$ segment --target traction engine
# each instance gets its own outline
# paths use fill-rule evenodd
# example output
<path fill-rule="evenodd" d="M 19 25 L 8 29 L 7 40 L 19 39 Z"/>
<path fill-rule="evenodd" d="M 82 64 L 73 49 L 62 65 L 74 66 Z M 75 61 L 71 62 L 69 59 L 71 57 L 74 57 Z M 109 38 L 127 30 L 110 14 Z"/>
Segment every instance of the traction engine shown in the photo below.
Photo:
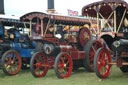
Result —
<path fill-rule="evenodd" d="M 4 28 L 0 28 L 0 33 L 1 31 L 0 35 L 1 39 L 0 40 L 1 41 L 0 44 L 0 53 L 1 65 L 3 70 L 5 74 L 10 75 L 14 75 L 18 73 L 20 69 L 20 68 L 25 69 L 29 68 L 30 59 L 32 55 L 36 52 L 34 48 L 35 48 L 35 46 L 34 42 L 30 41 L 29 36 L 28 38 L 28 34 L 21 33 L 21 32 L 23 29 L 17 27 L 8 29 L 6 29 L 3 27 Z"/>
<path fill-rule="evenodd" d="M 81 18 L 77 17 L 60 16 L 58 15 L 47 14 L 39 12 L 31 12 L 21 17 L 21 20 L 24 21 L 28 21 L 31 23 L 36 23 L 36 24 L 33 28 L 29 28 L 35 33 L 30 34 L 30 39 L 34 41 L 37 41 L 37 44 L 36 49 L 40 52 L 35 53 L 31 59 L 30 64 L 30 69 L 34 77 L 41 77 L 45 76 L 49 68 L 54 68 L 55 70 L 55 72 L 58 78 L 68 78 L 71 74 L 73 69 L 74 70 L 80 68 L 78 67 L 83 67 L 87 68 L 88 71 L 93 72 L 93 61 L 95 53 L 97 49 L 103 46 L 99 41 L 95 39 L 91 39 L 91 34 L 89 29 L 81 26 L 85 25 L 83 24 L 89 24 L 90 22 L 86 19 Z M 77 26 L 80 28 L 78 29 L 72 29 L 71 26 Z M 68 30 L 64 28 L 67 26 L 69 26 Z M 95 22 L 93 19 L 92 22 Z"/>

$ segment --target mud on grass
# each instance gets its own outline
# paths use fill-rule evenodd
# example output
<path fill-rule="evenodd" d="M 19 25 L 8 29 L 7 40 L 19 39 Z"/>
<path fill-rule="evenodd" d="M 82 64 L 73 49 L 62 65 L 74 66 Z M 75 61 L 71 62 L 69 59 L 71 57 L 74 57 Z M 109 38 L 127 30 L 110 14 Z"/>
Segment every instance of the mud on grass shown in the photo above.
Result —
<path fill-rule="evenodd" d="M 58 79 L 55 74 L 54 70 L 49 70 L 46 76 L 42 78 L 34 78 L 29 70 L 21 70 L 18 75 L 13 76 L 9 76 L 5 75 L 1 69 L 0 70 L 0 85 L 128 85 L 127 83 L 128 79 L 128 73 L 122 73 L 119 68 L 118 68 L 114 66 L 112 69 L 111 75 L 110 75 L 108 79 L 102 80 L 98 78 L 95 74 L 96 73 L 92 73 L 88 72 L 83 68 L 82 68 L 75 72 L 73 72 L 71 76 L 67 79 Z"/>

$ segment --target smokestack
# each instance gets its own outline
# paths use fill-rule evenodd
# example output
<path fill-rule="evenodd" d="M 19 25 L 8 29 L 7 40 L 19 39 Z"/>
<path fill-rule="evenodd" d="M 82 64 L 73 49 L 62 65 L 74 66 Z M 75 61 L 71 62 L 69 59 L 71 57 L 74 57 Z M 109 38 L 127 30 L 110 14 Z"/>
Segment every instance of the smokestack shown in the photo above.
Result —
<path fill-rule="evenodd" d="M 48 9 L 54 9 L 54 0 L 48 0 Z"/>
<path fill-rule="evenodd" d="M 4 11 L 4 0 L 0 0 L 0 14 L 5 14 Z"/>
<path fill-rule="evenodd" d="M 56 13 L 56 10 L 54 8 L 54 0 L 48 0 L 48 8 L 47 12 L 50 13 Z"/>

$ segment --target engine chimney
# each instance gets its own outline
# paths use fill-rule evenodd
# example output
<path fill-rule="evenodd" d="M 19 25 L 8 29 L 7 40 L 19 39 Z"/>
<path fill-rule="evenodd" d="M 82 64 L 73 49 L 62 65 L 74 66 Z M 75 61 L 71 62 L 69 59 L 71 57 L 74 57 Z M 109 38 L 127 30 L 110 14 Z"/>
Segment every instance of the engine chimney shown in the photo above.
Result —
<path fill-rule="evenodd" d="M 0 14 L 5 14 L 4 9 L 4 0 L 0 0 Z"/>
<path fill-rule="evenodd" d="M 48 9 L 54 9 L 54 0 L 48 0 Z"/>
<path fill-rule="evenodd" d="M 54 0 L 48 0 L 48 8 L 47 12 L 50 13 L 56 13 L 56 12 L 54 8 Z"/>

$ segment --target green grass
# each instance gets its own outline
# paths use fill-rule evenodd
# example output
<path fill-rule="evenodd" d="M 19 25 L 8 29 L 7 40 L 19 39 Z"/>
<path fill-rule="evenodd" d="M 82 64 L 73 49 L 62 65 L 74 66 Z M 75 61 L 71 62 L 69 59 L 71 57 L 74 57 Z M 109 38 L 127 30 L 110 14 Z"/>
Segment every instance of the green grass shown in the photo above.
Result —
<path fill-rule="evenodd" d="M 99 79 L 95 74 L 96 73 L 91 73 L 86 71 L 85 69 L 81 69 L 76 72 L 72 73 L 72 75 L 67 79 L 58 79 L 55 74 L 54 70 L 49 70 L 46 76 L 42 78 L 34 78 L 29 70 L 20 71 L 19 74 L 18 74 L 14 76 L 8 76 L 3 73 L 1 69 L 0 70 L 0 85 L 128 85 L 128 73 L 125 73 L 125 74 L 121 72 L 119 68 L 115 67 L 113 67 L 111 74 L 108 79 L 103 80 Z"/>

